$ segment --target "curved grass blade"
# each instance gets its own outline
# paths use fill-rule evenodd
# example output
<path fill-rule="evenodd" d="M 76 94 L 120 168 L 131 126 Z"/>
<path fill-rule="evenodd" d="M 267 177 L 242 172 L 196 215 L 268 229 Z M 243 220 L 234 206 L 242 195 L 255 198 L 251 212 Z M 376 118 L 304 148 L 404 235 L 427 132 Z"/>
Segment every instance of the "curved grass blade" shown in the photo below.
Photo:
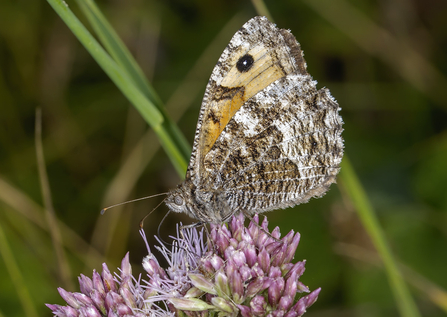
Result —
<path fill-rule="evenodd" d="M 183 155 L 185 160 L 189 160 L 191 148 L 189 144 L 174 122 L 169 117 L 161 100 L 156 92 L 145 76 L 142 70 L 132 55 L 124 44 L 121 39 L 99 9 L 94 1 L 90 0 L 77 0 L 78 4 L 90 23 L 101 42 L 107 51 L 112 57 L 128 74 L 135 84 L 148 99 L 154 104 L 164 117 L 164 127 Z M 185 174 L 183 172 L 181 176 Z"/>
<path fill-rule="evenodd" d="M 38 315 L 27 285 L 20 271 L 19 266 L 16 261 L 10 246 L 9 245 L 3 228 L 0 223 L 0 254 L 5 264 L 8 273 L 12 280 L 18 294 L 19 299 L 25 312 L 25 316 L 30 317 L 37 317 Z"/>
<path fill-rule="evenodd" d="M 345 153 L 342 163 L 341 173 L 339 175 L 339 179 L 347 193 L 357 212 L 364 227 L 365 228 L 382 260 L 389 280 L 391 289 L 394 295 L 401 316 L 410 317 L 419 317 L 420 315 L 417 307 L 412 298 L 409 290 L 406 285 L 394 259 L 378 220 L 375 214 L 372 206 L 348 158 Z"/>
<path fill-rule="evenodd" d="M 123 93 L 126 97 L 136 108 L 153 129 L 157 135 L 164 149 L 168 155 L 178 173 L 183 176 L 186 170 L 187 165 L 187 161 L 184 154 L 171 136 L 170 131 L 167 127 L 165 116 L 145 94 L 141 91 L 127 71 L 116 62 L 110 56 L 77 18 L 69 8 L 66 3 L 60 0 L 47 0 L 56 12 L 106 73 Z"/>

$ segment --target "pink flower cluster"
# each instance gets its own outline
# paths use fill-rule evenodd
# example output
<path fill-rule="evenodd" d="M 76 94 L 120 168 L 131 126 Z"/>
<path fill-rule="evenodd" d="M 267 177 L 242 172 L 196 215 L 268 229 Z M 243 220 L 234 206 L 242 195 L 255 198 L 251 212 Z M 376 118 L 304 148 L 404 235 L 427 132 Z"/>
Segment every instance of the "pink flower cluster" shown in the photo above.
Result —
<path fill-rule="evenodd" d="M 66 317 L 84 316 L 88 317 L 117 316 L 254 316 L 290 317 L 302 316 L 317 299 L 320 289 L 311 292 L 299 279 L 305 270 L 305 261 L 291 263 L 300 239 L 300 235 L 291 231 L 281 239 L 278 226 L 270 234 L 266 217 L 260 226 L 257 214 L 245 228 L 243 215 L 233 216 L 228 225 L 212 225 L 207 246 L 203 241 L 203 231 L 199 232 L 195 229 L 186 229 L 175 238 L 171 250 L 162 244 L 158 247 L 170 265 L 167 269 L 162 268 L 148 247 L 149 255 L 144 258 L 143 266 L 147 274 L 147 279 L 135 279 L 132 275 L 128 255 L 123 259 L 120 274 L 113 277 L 104 263 L 102 275 L 94 271 L 92 279 L 82 275 L 79 279 L 81 293 L 71 293 L 59 288 L 60 293 L 67 305 L 47 305 L 55 316 Z"/>

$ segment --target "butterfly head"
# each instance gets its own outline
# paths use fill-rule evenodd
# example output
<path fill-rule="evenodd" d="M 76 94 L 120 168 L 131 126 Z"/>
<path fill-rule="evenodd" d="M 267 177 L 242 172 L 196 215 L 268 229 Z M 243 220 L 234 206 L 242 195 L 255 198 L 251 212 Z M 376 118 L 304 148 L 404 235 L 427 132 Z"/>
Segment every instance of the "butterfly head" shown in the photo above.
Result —
<path fill-rule="evenodd" d="M 189 209 L 188 207 L 187 209 L 187 202 L 188 200 L 187 193 L 181 185 L 175 189 L 169 192 L 168 197 L 167 197 L 165 202 L 169 209 L 174 212 L 179 213 L 185 213 L 189 215 L 190 214 Z"/>
<path fill-rule="evenodd" d="M 190 181 L 186 180 L 175 189 L 170 191 L 165 201 L 166 204 L 171 211 L 178 213 L 185 213 L 190 217 L 197 220 L 201 223 L 210 223 L 219 224 L 228 221 L 229 217 L 234 214 L 235 211 L 231 209 L 227 202 L 227 198 L 224 192 L 220 190 L 205 190 L 195 187 Z"/>

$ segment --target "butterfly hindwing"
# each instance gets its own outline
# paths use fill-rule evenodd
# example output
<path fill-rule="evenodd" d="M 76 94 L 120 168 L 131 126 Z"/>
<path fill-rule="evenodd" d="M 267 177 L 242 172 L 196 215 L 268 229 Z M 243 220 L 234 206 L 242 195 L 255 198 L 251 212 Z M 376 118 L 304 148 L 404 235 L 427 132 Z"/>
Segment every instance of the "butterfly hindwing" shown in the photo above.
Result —
<path fill-rule="evenodd" d="M 338 113 L 339 107 L 326 89 L 316 90 L 316 82 L 308 75 L 292 74 L 276 81 L 247 101 L 232 118 L 204 159 L 204 167 L 207 171 L 206 185 L 224 192 L 228 199 L 230 208 L 243 210 L 247 212 L 261 212 L 286 207 L 307 201 L 310 197 L 320 196 L 326 192 L 329 185 L 335 181 L 335 176 L 338 172 L 343 150 L 341 135 L 342 120 Z"/>

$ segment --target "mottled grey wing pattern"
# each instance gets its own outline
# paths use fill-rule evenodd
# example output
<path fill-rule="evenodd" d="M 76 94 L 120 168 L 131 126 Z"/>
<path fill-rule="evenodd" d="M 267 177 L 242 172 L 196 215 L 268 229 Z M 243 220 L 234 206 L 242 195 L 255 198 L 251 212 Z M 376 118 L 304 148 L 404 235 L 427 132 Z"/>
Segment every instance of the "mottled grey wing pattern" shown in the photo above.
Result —
<path fill-rule="evenodd" d="M 213 71 L 206 90 L 199 116 L 192 154 L 185 181 L 169 193 L 165 203 L 173 212 L 183 212 L 203 223 L 220 223 L 228 220 L 235 212 L 242 211 L 248 215 L 287 207 L 306 202 L 312 197 L 321 197 L 335 180 L 343 154 L 342 119 L 339 114 L 339 106 L 327 89 L 317 90 L 316 83 L 306 71 L 306 64 L 299 44 L 289 31 L 278 28 L 264 17 L 255 17 L 247 22 L 232 38 Z"/>
<path fill-rule="evenodd" d="M 343 154 L 343 142 L 341 136 L 343 121 L 338 113 L 339 106 L 327 89 L 316 90 L 316 82 L 308 75 L 292 74 L 278 80 L 250 99 L 242 106 L 229 123 L 205 158 L 204 163 L 208 176 L 205 186 L 220 192 L 226 197 L 231 210 L 242 210 L 247 213 L 263 212 L 291 206 L 308 201 L 311 197 L 323 195 L 335 180 Z"/>

